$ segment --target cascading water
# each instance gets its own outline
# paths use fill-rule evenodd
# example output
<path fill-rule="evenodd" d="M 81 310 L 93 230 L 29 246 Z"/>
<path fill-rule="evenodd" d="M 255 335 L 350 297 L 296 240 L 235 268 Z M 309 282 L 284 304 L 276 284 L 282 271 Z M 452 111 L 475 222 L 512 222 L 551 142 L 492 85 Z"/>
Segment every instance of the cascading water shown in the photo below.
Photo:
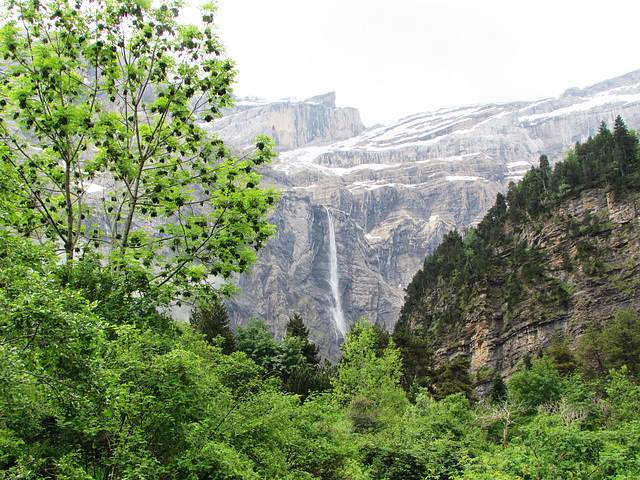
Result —
<path fill-rule="evenodd" d="M 331 311 L 336 329 L 343 338 L 347 331 L 347 330 L 340 298 L 338 269 L 337 256 L 337 251 L 335 239 L 335 232 L 331 216 L 327 207 L 324 207 L 327 214 L 329 229 L 329 261 L 330 259 L 329 270 L 330 274 L 329 279 L 333 300 Z"/>

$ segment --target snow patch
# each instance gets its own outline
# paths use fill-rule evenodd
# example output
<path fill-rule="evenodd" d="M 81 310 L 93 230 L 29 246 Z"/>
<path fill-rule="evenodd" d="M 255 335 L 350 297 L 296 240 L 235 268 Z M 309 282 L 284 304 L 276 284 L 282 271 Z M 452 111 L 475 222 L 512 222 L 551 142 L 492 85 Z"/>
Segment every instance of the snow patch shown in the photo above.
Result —
<path fill-rule="evenodd" d="M 611 103 L 631 103 L 640 101 L 640 93 L 632 94 L 625 94 L 618 88 L 596 94 L 594 97 L 581 97 L 576 104 L 549 112 L 539 114 L 529 115 L 519 117 L 519 122 L 526 122 L 535 123 L 539 121 L 569 115 L 576 112 L 586 111 Z"/>
<path fill-rule="evenodd" d="M 483 177 L 471 176 L 455 175 L 445 176 L 446 181 L 452 182 L 457 181 L 473 182 L 476 181 L 480 180 L 484 180 L 484 178 Z"/>
<path fill-rule="evenodd" d="M 516 162 L 511 162 L 507 163 L 507 169 L 511 169 L 519 167 L 524 167 L 529 168 L 533 165 L 530 162 L 526 161 L 514 161 Z"/>

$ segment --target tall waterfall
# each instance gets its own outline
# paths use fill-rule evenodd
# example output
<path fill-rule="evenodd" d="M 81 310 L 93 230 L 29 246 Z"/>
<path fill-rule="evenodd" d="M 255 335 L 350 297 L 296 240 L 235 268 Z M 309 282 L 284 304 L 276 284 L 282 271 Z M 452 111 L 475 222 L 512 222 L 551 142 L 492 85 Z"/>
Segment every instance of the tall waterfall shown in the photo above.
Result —
<path fill-rule="evenodd" d="M 343 337 L 347 331 L 347 328 L 344 317 L 344 313 L 342 308 L 339 287 L 339 281 L 337 255 L 337 251 L 335 239 L 335 232 L 331 216 L 327 207 L 324 207 L 327 214 L 329 229 L 329 251 L 330 263 L 329 267 L 330 274 L 329 281 L 333 298 L 333 303 L 331 309 L 331 311 L 336 329 Z"/>

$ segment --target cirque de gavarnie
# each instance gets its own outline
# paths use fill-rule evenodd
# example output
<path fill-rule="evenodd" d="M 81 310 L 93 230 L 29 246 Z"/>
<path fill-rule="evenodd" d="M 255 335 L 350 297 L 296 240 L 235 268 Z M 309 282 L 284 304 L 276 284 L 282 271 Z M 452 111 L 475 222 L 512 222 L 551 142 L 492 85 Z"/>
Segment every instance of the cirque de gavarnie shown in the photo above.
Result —
<path fill-rule="evenodd" d="M 311 330 L 310 338 L 321 346 L 324 355 L 336 360 L 343 335 L 361 316 L 392 329 L 398 319 L 406 289 L 427 255 L 435 249 L 447 232 L 477 225 L 495 202 L 497 193 L 506 193 L 511 182 L 518 182 L 532 166 L 537 166 L 541 155 L 546 155 L 553 166 L 567 150 L 597 134 L 602 121 L 612 128 L 616 117 L 621 116 L 631 130 L 640 126 L 640 70 L 581 89 L 571 87 L 559 96 L 535 101 L 462 106 L 415 114 L 385 126 L 364 127 L 355 108 L 336 108 L 334 92 L 303 100 L 266 102 L 253 98 L 239 99 L 213 127 L 229 143 L 241 151 L 260 133 L 275 139 L 278 158 L 262 171 L 262 184 L 272 185 L 282 192 L 276 212 L 269 218 L 278 231 L 261 252 L 252 272 L 236 279 L 242 291 L 228 303 L 231 321 L 237 325 L 254 318 L 263 318 L 280 338 L 290 315 L 300 313 Z M 528 351 L 547 345 L 556 329 L 572 329 L 572 320 L 566 317 L 545 323 L 525 316 L 507 328 L 497 328 L 507 337 L 487 338 L 488 319 L 470 326 L 454 347 L 441 345 L 444 356 L 462 353 L 472 357 L 473 370 L 485 364 L 506 368 Z M 581 219 L 585 210 L 601 209 L 601 199 L 577 199 L 572 213 Z M 616 213 L 621 223 L 629 221 L 628 210 Z M 486 349 L 493 342 L 500 348 Z"/>

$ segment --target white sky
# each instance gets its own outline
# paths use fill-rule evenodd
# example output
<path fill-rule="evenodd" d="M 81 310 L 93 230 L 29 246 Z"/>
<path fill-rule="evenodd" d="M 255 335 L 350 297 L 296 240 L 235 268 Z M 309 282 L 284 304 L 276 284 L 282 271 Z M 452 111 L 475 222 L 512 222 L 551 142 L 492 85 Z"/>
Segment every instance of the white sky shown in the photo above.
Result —
<path fill-rule="evenodd" d="M 337 105 L 357 107 L 366 126 L 389 123 L 408 115 L 439 108 L 479 103 L 540 99 L 559 95 L 568 87 L 581 87 L 639 69 L 640 0 L 528 0 L 298 0 L 219 0 L 215 22 L 222 42 L 239 70 L 234 92 L 240 96 L 255 96 L 273 100 L 288 97 L 305 98 L 332 91 L 337 92 Z"/>

